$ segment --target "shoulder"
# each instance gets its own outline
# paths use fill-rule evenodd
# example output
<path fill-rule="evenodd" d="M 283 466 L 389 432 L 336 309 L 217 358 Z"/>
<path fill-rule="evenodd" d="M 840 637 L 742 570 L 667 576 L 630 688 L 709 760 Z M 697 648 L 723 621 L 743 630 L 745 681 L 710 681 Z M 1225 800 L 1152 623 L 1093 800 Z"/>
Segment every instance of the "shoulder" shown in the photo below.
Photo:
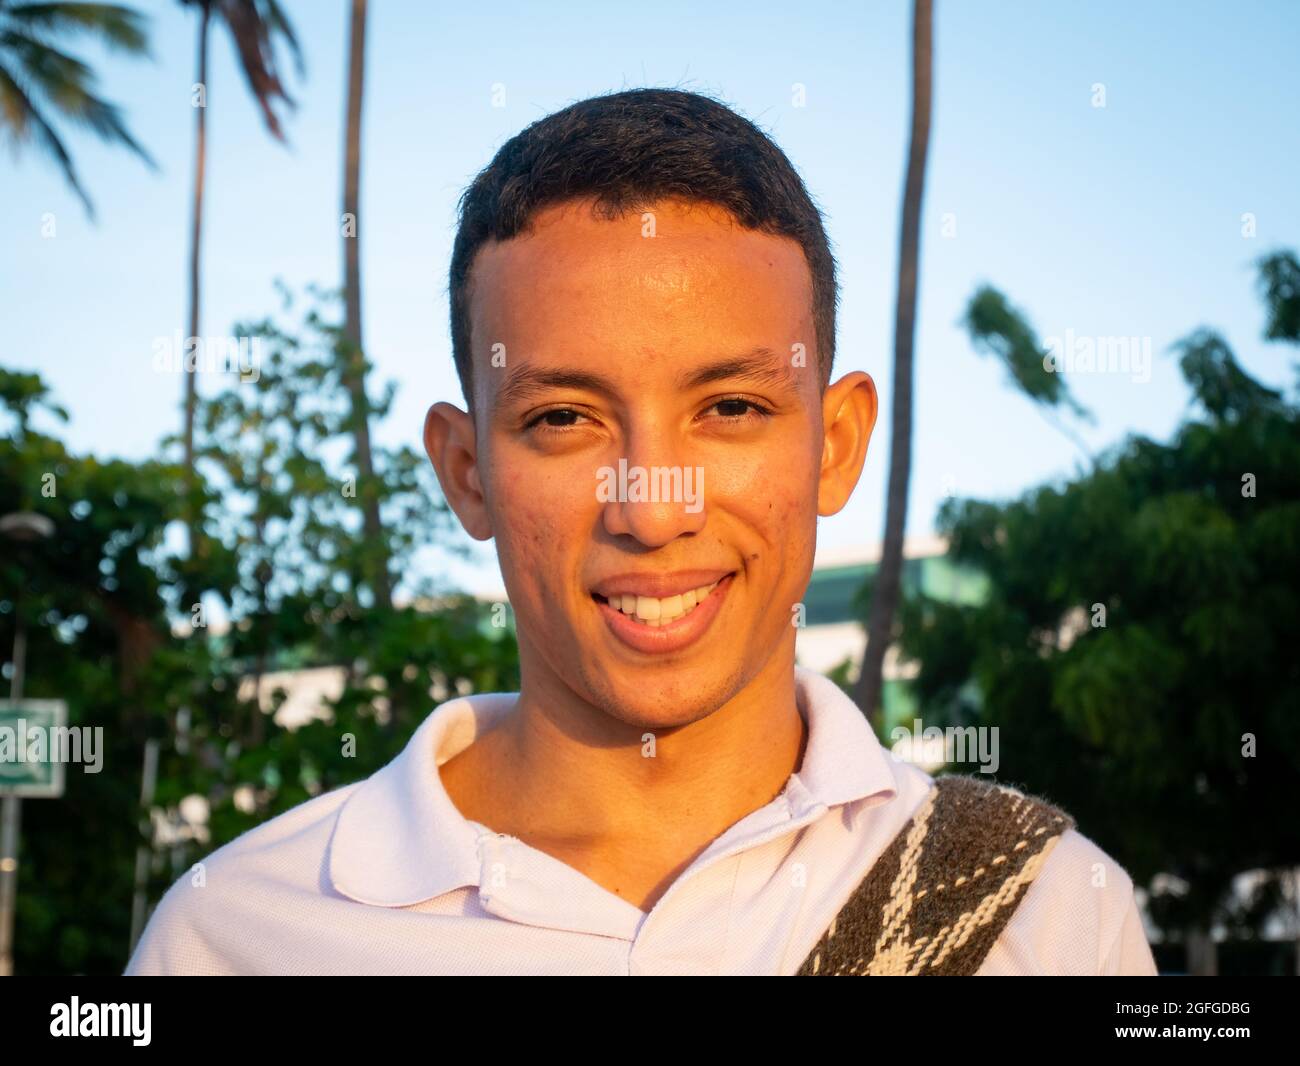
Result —
<path fill-rule="evenodd" d="M 964 833 L 983 838 L 987 849 L 1008 855 L 1008 866 L 1019 866 L 1019 876 L 1028 885 L 983 963 L 980 972 L 1061 974 L 1154 973 L 1154 966 L 1137 907 L 1133 882 L 1125 868 L 1077 827 L 1074 817 L 1051 800 L 1008 785 L 962 776 L 937 778 L 936 818 L 943 812 L 958 823 L 973 823 Z M 1017 853 L 1028 858 L 1020 865 L 1012 860 Z"/>
<path fill-rule="evenodd" d="M 1101 974 L 1106 973 L 1148 974 L 1156 972 L 1136 903 L 1132 879 L 1121 865 L 1078 828 L 1073 817 L 1050 799 L 986 779 L 962 775 L 945 775 L 934 779 L 935 786 L 917 808 L 909 831 L 923 855 L 933 853 L 920 872 L 956 886 L 955 873 L 987 870 L 999 872 L 999 896 L 1008 891 L 1012 908 L 982 964 L 979 973 Z"/>
<path fill-rule="evenodd" d="M 981 968 L 981 974 L 1054 974 L 1058 975 L 1155 974 L 1155 967 L 1137 906 L 1133 882 L 1126 870 L 1096 843 L 1074 827 L 1062 833 Z"/>
<path fill-rule="evenodd" d="M 126 969 L 126 974 L 231 973 L 227 948 L 231 930 L 256 928 L 256 916 L 276 913 L 294 901 L 324 894 L 324 859 L 339 808 L 360 785 L 360 781 L 313 798 L 249 830 L 194 864 L 170 887 L 156 906 Z"/>

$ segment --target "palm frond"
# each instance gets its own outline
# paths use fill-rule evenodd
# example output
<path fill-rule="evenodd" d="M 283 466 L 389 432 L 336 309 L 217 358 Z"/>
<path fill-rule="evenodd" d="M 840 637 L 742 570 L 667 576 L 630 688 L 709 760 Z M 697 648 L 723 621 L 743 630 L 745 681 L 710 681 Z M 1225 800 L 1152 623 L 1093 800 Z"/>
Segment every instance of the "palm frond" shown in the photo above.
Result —
<path fill-rule="evenodd" d="M 278 100 L 291 109 L 297 106 L 288 94 L 280 77 L 275 49 L 277 37 L 283 39 L 297 59 L 298 70 L 302 69 L 301 49 L 287 18 L 275 0 L 220 0 L 215 9 L 231 33 L 249 88 L 262 110 L 265 124 L 274 137 L 283 141 L 284 135 L 280 120 L 274 109 Z"/>
<path fill-rule="evenodd" d="M 305 57 L 291 24 L 277 0 L 263 0 L 265 6 L 263 17 L 269 28 L 272 37 L 278 33 L 284 40 L 294 58 L 296 69 L 299 77 L 305 76 Z"/>
<path fill-rule="evenodd" d="M 32 36 L 65 35 L 79 32 L 95 37 L 111 48 L 128 54 L 145 56 L 149 54 L 146 18 L 130 8 L 121 5 L 86 2 L 65 2 L 61 3 L 42 3 L 0 4 L 0 13 L 6 22 Z"/>
<path fill-rule="evenodd" d="M 127 129 L 119 108 L 97 95 L 94 74 L 88 65 L 49 44 L 12 31 L 0 31 L 0 54 L 10 55 L 16 60 L 24 80 L 33 93 L 38 93 L 63 117 L 88 128 L 107 143 L 126 146 L 152 168 L 157 168 L 154 160 Z"/>
<path fill-rule="evenodd" d="M 0 131 L 8 130 L 9 134 L 16 144 L 21 142 L 28 136 L 30 115 L 26 98 L 10 73 L 0 64 Z"/>
<path fill-rule="evenodd" d="M 6 114 L 21 113 L 21 120 L 11 124 L 17 139 L 22 140 L 30 136 L 38 142 L 60 167 L 68 184 L 81 201 L 89 217 L 93 220 L 95 216 L 94 206 L 81 183 L 69 153 L 54 129 L 44 117 L 32 99 L 4 66 L 0 64 L 0 97 Z"/>
<path fill-rule="evenodd" d="M 85 62 L 63 50 L 58 44 L 67 37 L 82 36 L 93 38 L 109 48 L 135 56 L 148 56 L 147 21 L 139 13 L 123 5 L 81 2 L 46 3 L 0 0 L 0 132 L 6 132 L 17 148 L 31 142 L 53 159 L 93 220 L 94 208 L 53 120 L 60 119 L 82 126 L 110 144 L 126 147 L 153 169 L 157 164 L 127 128 L 120 108 L 99 96 L 94 70 Z"/>
<path fill-rule="evenodd" d="M 93 72 L 87 64 L 61 51 L 48 42 L 12 30 L 0 28 L 0 53 L 12 56 L 25 76 L 41 90 L 53 98 L 64 92 L 78 93 L 87 91 L 94 78 Z"/>

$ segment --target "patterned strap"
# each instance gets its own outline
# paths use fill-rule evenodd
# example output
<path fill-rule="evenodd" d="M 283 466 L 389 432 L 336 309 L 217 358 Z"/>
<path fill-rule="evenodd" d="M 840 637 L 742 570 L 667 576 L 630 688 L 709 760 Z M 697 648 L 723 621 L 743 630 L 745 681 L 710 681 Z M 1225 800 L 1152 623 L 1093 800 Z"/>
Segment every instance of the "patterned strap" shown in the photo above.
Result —
<path fill-rule="evenodd" d="M 1076 824 L 1070 816 L 1044 800 L 1023 794 L 1009 787 L 962 775 L 944 775 L 859 885 L 800 968 L 797 975 L 974 975 L 1061 835 Z"/>

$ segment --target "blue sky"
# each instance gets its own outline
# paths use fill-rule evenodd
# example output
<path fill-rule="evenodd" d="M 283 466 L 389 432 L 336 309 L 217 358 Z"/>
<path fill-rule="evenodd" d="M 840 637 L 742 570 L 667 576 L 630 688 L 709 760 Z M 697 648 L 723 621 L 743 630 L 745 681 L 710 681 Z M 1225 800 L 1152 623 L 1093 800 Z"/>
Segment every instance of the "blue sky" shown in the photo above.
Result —
<path fill-rule="evenodd" d="M 1189 398 L 1167 346 L 1203 323 L 1221 328 L 1251 373 L 1284 388 L 1293 381 L 1290 350 L 1263 344 L 1252 260 L 1275 247 L 1299 248 L 1300 6 L 1281 2 L 1055 4 L 938 0 L 935 37 L 935 110 L 923 226 L 910 534 L 928 533 L 944 493 L 1000 499 L 1075 469 L 1078 451 L 1007 385 L 1002 368 L 975 353 L 957 322 L 972 291 L 988 280 L 1026 311 L 1042 336 L 1150 337 L 1154 356 L 1149 382 L 1123 373 L 1070 375 L 1071 389 L 1098 417 L 1078 430 L 1095 450 L 1135 432 L 1164 438 L 1180 420 Z M 907 135 L 909 7 L 903 3 L 434 4 L 371 0 L 362 205 L 366 340 L 378 377 L 399 382 L 398 402 L 380 437 L 417 446 L 424 409 L 438 399 L 459 401 L 446 324 L 446 274 L 457 195 L 502 142 L 533 120 L 583 96 L 630 86 L 669 85 L 715 93 L 766 128 L 792 159 L 825 212 L 842 273 L 838 373 L 865 368 L 875 376 L 885 403 L 865 475 L 849 507 L 821 524 L 821 544 L 841 547 L 878 541 L 883 519 L 899 202 Z M 185 324 L 195 17 L 178 3 L 139 3 L 153 17 L 154 63 L 128 63 L 82 47 L 161 170 L 77 136 L 70 143 L 101 220 L 91 225 L 51 164 L 33 153 L 0 155 L 0 305 L 6 366 L 40 370 L 74 418 L 64 433 L 75 449 L 139 459 L 179 425 L 180 380 L 152 369 L 152 342 Z M 307 57 L 307 79 L 290 83 L 300 106 L 288 121 L 289 148 L 270 141 L 244 88 L 226 35 L 215 33 L 208 86 L 209 156 L 202 333 L 218 333 L 273 309 L 272 279 L 337 285 L 347 5 L 343 0 L 287 0 Z M 490 550 L 477 567 L 455 567 L 454 578 L 475 589 L 500 586 Z M 505 86 L 505 107 L 491 106 L 495 84 Z M 1244 214 L 1255 216 L 1255 237 L 1242 236 Z M 41 236 L 45 215 L 55 216 L 56 236 Z M 794 85 L 805 86 L 806 106 L 794 107 Z"/>

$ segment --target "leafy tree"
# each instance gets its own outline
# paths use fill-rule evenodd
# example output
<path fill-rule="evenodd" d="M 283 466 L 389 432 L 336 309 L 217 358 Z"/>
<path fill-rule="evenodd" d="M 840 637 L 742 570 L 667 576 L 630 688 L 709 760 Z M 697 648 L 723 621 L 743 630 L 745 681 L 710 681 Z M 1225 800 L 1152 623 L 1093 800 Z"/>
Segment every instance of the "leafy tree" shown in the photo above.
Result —
<path fill-rule="evenodd" d="M 902 583 L 904 564 L 902 557 L 903 516 L 906 508 L 906 484 L 910 475 L 899 468 L 900 460 L 910 465 L 910 399 L 905 404 L 896 394 L 894 409 L 896 422 L 891 450 L 891 464 L 885 540 L 879 565 L 860 592 L 867 605 L 867 645 L 857 680 L 846 688 L 879 732 L 883 732 L 883 667 L 885 652 L 898 635 L 903 616 L 896 604 L 903 595 Z M 1091 462 L 1095 461 L 1078 435 L 1053 413 L 1060 408 L 1082 420 L 1092 416 L 1072 395 L 1062 374 L 1044 372 L 1046 350 L 1026 317 L 998 289 L 986 284 L 979 287 L 967 305 L 963 319 L 977 353 L 994 357 L 1006 368 L 1011 385 L 1031 401 L 1048 422 L 1069 438 Z M 898 420 L 905 409 L 909 427 L 900 439 Z M 847 677 L 847 667 L 840 667 L 840 673 Z"/>
<path fill-rule="evenodd" d="M 1256 382 L 1240 366 L 1223 336 L 1202 328 L 1174 346 L 1197 408 L 1167 444 L 1133 436 L 1101 458 L 1094 470 L 1072 481 L 1040 487 L 1009 503 L 950 501 L 939 514 L 954 559 L 988 575 L 991 596 L 980 606 L 960 606 L 914 597 L 903 608 L 902 649 L 921 666 L 914 690 L 927 714 L 951 723 L 999 727 L 1002 776 L 1056 799 L 1152 893 L 1150 913 L 1170 937 L 1188 944 L 1190 969 L 1210 970 L 1207 932 L 1216 920 L 1251 938 L 1300 861 L 1300 829 L 1286 816 L 1300 783 L 1300 665 L 1290 650 L 1300 622 L 1294 575 L 1300 572 L 1300 403 Z M 1295 257 L 1281 253 L 1260 262 L 1272 336 L 1294 339 L 1296 287 L 1274 280 L 1294 276 Z M 1269 871 L 1246 908 L 1234 907 L 1230 890 L 1233 877 L 1251 869 Z"/>
<path fill-rule="evenodd" d="M 1268 312 L 1268 319 L 1264 334 L 1267 339 L 1300 342 L 1300 261 L 1290 251 L 1277 251 L 1261 258 L 1259 265 L 1259 288 Z"/>
<path fill-rule="evenodd" d="M 481 605 L 432 579 L 418 577 L 417 557 L 435 546 L 454 551 L 452 516 L 424 457 L 404 447 L 373 449 L 375 497 L 383 515 L 384 544 L 367 537 L 350 424 L 349 343 L 332 295 L 312 292 L 305 306 L 287 292 L 280 314 L 236 327 L 259 342 L 256 380 L 239 380 L 201 405 L 196 467 L 208 489 L 204 534 L 215 561 L 234 561 L 220 599 L 231 626 L 219 640 L 196 628 L 187 640 L 214 663 L 216 695 L 197 691 L 184 743 L 165 751 L 156 801 L 174 828 L 185 796 L 203 795 L 211 807 L 208 837 L 184 848 L 190 859 L 314 795 L 367 776 L 394 758 L 435 702 L 460 692 L 512 690 L 518 683 L 517 651 L 508 631 L 487 626 Z M 287 728 L 275 720 L 285 694 L 260 684 L 268 670 L 336 666 L 344 686 L 325 719 Z M 372 581 L 380 553 L 404 576 L 396 605 L 378 593 Z M 391 383 L 372 404 L 376 418 L 387 417 L 395 391 Z M 158 894 L 178 871 L 163 869 Z"/>
<path fill-rule="evenodd" d="M 168 575 L 160 559 L 166 523 L 177 514 L 178 469 L 157 463 L 133 464 L 72 455 L 55 437 L 34 427 L 66 417 L 37 376 L 0 370 L 0 512 L 37 511 L 54 522 L 51 540 L 6 547 L 0 555 L 0 657 L 8 664 L 18 611 L 23 613 L 28 639 L 25 697 L 66 699 L 70 725 L 103 729 L 102 771 L 92 774 L 68 767 L 65 797 L 25 802 L 15 929 L 17 972 L 118 972 L 127 940 L 143 741 L 163 732 L 158 710 L 167 704 L 166 671 L 158 663 L 169 638 L 161 588 Z"/>
<path fill-rule="evenodd" d="M 452 520 L 425 459 L 406 448 L 376 448 L 374 462 L 388 556 L 402 577 L 397 606 L 376 596 L 369 582 L 377 547 L 364 536 L 348 422 L 352 408 L 345 380 L 346 344 L 330 298 L 317 296 L 238 330 L 261 341 L 255 373 L 204 402 L 199 412 L 197 491 L 191 498 L 180 464 L 111 462 L 73 454 L 50 432 L 65 416 L 37 375 L 0 370 L 0 513 L 37 510 L 55 522 L 54 539 L 0 553 L 0 658 L 7 659 L 20 609 L 29 635 L 27 696 L 66 699 L 71 725 L 102 726 L 105 752 L 100 774 L 69 768 L 65 798 L 25 803 L 15 943 L 18 973 L 121 973 L 131 945 L 133 896 L 139 888 L 154 900 L 197 859 L 245 830 L 321 792 L 363 779 L 394 757 L 435 703 L 459 693 L 514 690 L 518 684 L 518 654 L 509 629 L 490 626 L 481 605 L 437 579 L 420 578 L 420 557 L 436 546 L 448 551 Z M 288 729 L 273 716 L 285 696 L 257 683 L 268 671 L 308 666 L 337 666 L 344 682 L 325 719 Z M 207 553 L 199 559 L 174 556 L 167 530 L 190 516 L 189 499 L 197 499 Z M 145 746 L 151 741 L 159 752 L 157 783 L 147 810 L 140 807 Z M 390 384 L 376 400 L 377 417 L 386 417 L 395 391 Z M 195 588 L 209 590 L 199 605 L 189 599 Z"/>
<path fill-rule="evenodd" d="M 1068 425 L 1054 416 L 1054 411 L 1060 407 L 1079 419 L 1091 420 L 1091 413 L 1073 398 L 1062 373 L 1044 373 L 1045 349 L 1023 312 L 1013 307 L 999 290 L 986 284 L 978 289 L 969 302 L 962 320 L 978 353 L 991 355 L 1003 364 L 1014 387 L 1033 402 L 1048 422 L 1068 437 L 1091 462 L 1093 458 L 1084 442 Z"/>

